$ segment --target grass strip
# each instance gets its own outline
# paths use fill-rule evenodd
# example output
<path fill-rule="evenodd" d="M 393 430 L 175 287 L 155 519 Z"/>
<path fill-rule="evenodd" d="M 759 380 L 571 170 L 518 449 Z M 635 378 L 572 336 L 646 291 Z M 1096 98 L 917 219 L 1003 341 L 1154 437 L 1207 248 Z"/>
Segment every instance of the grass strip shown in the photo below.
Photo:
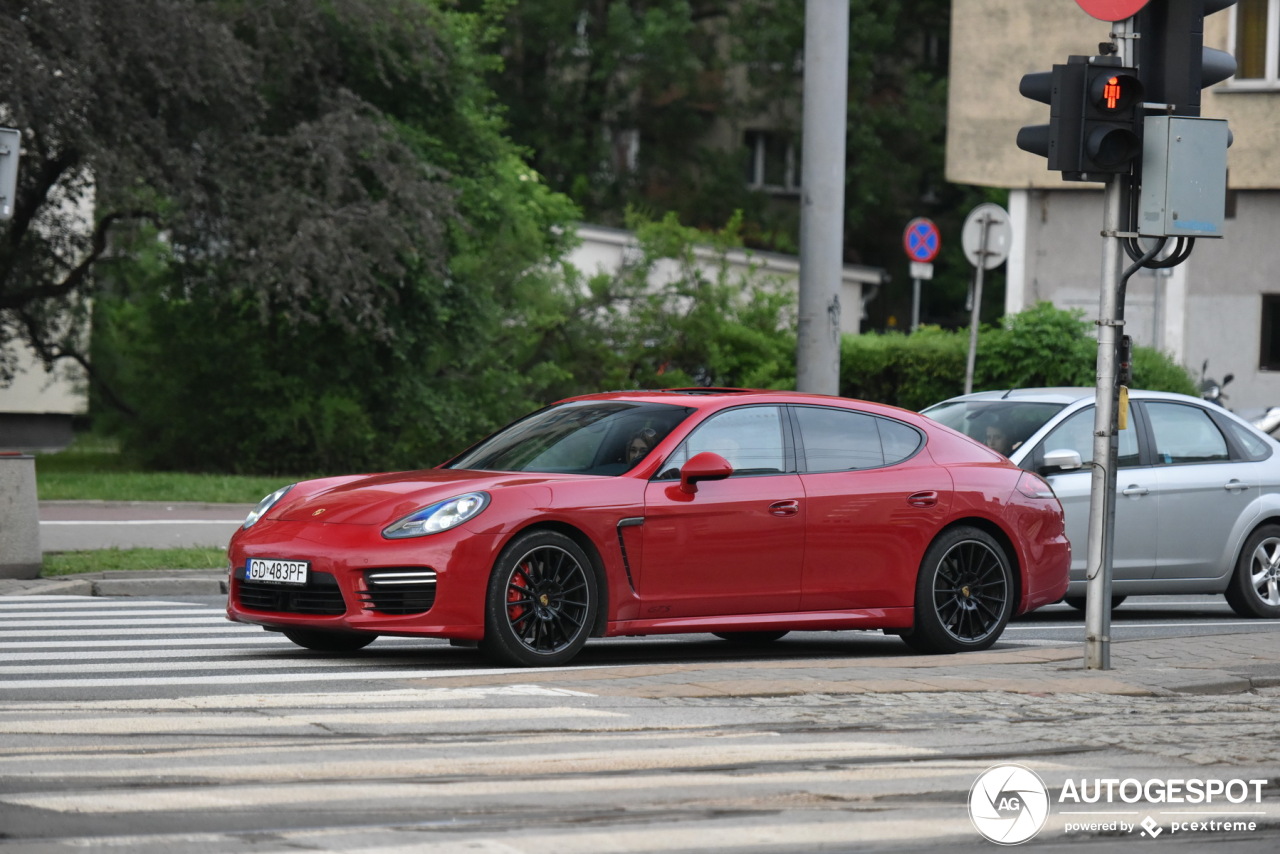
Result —
<path fill-rule="evenodd" d="M 143 548 L 121 549 L 106 549 L 44 553 L 41 577 L 49 577 L 93 572 L 114 571 L 189 569 L 225 569 L 227 565 L 225 548 L 179 548 L 161 549 Z"/>

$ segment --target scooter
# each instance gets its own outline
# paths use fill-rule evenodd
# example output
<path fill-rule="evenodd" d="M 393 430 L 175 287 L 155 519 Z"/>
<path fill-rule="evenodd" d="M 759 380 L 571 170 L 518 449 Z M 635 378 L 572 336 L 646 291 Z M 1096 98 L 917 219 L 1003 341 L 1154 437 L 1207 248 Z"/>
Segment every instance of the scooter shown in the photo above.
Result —
<path fill-rule="evenodd" d="M 1280 406 L 1272 406 L 1263 415 L 1255 419 L 1251 422 L 1254 426 L 1263 432 L 1275 436 L 1280 429 Z"/>
<path fill-rule="evenodd" d="M 1234 379 L 1234 374 L 1229 373 L 1224 376 L 1221 384 L 1212 378 L 1206 376 L 1207 372 L 1208 360 L 1204 360 L 1202 367 L 1200 389 L 1202 399 L 1222 407 L 1226 408 L 1225 402 L 1228 397 L 1222 389 Z"/>

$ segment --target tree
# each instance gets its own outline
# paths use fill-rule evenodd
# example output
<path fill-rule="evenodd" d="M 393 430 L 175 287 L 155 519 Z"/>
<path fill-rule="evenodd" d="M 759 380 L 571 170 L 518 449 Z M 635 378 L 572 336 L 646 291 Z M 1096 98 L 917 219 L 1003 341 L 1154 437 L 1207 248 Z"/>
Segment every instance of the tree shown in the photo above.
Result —
<path fill-rule="evenodd" d="M 659 218 L 668 211 L 709 233 L 741 211 L 743 240 L 755 248 L 795 253 L 799 245 L 799 206 L 795 197 L 750 189 L 744 180 L 748 163 L 744 132 L 762 128 L 800 145 L 805 4 L 787 0 L 526 0 L 509 8 L 501 41 L 503 69 L 490 78 L 510 117 L 512 138 L 531 150 L 532 161 L 554 189 L 570 194 L 594 222 L 621 224 L 629 207 Z M 944 164 L 950 0 L 850 0 L 850 29 L 845 261 L 889 268 L 897 284 L 869 307 L 877 326 L 910 312 L 908 262 L 901 248 L 901 230 L 914 216 L 930 215 L 947 234 L 958 234 L 965 214 L 978 201 L 1003 201 L 945 181 Z M 924 306 L 931 320 L 961 322 L 969 269 L 957 241 L 946 241 Z"/>
<path fill-rule="evenodd" d="M 173 288 L 237 294 L 256 303 L 263 317 L 276 312 L 290 325 L 323 320 L 382 339 L 392 334 L 386 318 L 397 302 L 395 284 L 415 270 L 440 279 L 448 275 L 450 231 L 459 221 L 459 189 L 435 150 L 403 132 L 403 123 L 430 113 L 459 123 L 457 70 L 462 46 L 450 41 L 447 15 L 427 0 L 332 0 L 323 4 L 268 0 L 252 3 L 189 0 L 20 0 L 0 15 L 0 78 L 6 81 L 2 120 L 23 132 L 23 160 L 13 222 L 0 245 L 0 351 L 23 339 L 50 364 L 62 358 L 85 362 L 85 312 L 101 281 L 95 274 L 126 231 L 148 224 L 172 247 Z"/>
<path fill-rule="evenodd" d="M 785 388 L 794 386 L 794 294 L 756 266 L 734 267 L 727 252 L 741 246 L 740 220 L 735 218 L 713 234 L 680 224 L 673 213 L 655 221 L 631 211 L 626 222 L 636 233 L 637 249 L 617 272 L 596 274 L 584 280 L 576 270 L 565 268 L 562 320 L 544 336 L 530 363 L 566 366 L 559 391 L 568 394 L 611 388 L 656 388 L 702 386 Z"/>
<path fill-rule="evenodd" d="M 529 149 L 532 163 L 553 188 L 570 195 L 592 221 L 620 225 L 628 205 L 646 198 L 676 200 L 698 174 L 696 150 L 724 98 L 723 80 L 724 56 L 719 44 L 725 3 L 702 0 L 526 0 L 508 5 L 500 43 L 502 65 L 489 79 L 505 106 L 512 138 Z M 464 0 L 463 6 L 484 7 L 492 0 Z"/>
<path fill-rule="evenodd" d="M 48 361 L 85 358 L 82 316 L 94 298 L 95 418 L 110 424 L 144 462 L 169 468 L 288 472 L 431 464 L 538 401 L 539 370 L 525 370 L 525 306 L 541 300 L 547 260 L 560 254 L 575 210 L 565 198 L 549 191 L 506 138 L 483 76 L 491 62 L 492 18 L 459 12 L 444 0 L 329 0 L 323 3 L 150 0 L 59 5 L 32 0 L 1 20 L 0 47 L 16 85 L 8 119 L 24 130 L 26 148 L 18 218 L 0 260 L 5 342 L 26 337 Z M 58 199 L 81 201 L 84 217 L 70 217 Z"/>

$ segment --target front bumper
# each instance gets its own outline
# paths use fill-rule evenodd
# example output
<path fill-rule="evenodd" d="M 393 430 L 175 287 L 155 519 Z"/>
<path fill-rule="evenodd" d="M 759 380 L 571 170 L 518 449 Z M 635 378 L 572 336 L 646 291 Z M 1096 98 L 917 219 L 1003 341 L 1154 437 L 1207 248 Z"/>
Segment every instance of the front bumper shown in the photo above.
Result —
<path fill-rule="evenodd" d="M 230 548 L 231 569 L 227 613 L 231 620 L 279 629 L 298 628 L 478 640 L 483 636 L 485 588 L 498 545 L 498 537 L 457 529 L 428 537 L 394 541 L 381 537 L 380 529 L 359 525 L 270 521 L 236 533 Z M 250 557 L 308 561 L 310 568 L 306 585 L 275 584 L 245 580 L 246 565 Z"/>

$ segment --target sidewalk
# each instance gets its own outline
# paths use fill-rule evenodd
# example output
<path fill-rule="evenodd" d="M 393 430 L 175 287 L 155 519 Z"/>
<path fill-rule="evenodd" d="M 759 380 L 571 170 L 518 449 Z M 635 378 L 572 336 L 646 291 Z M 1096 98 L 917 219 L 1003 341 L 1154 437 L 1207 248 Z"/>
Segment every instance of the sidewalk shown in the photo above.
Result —
<path fill-rule="evenodd" d="M 227 574 L 225 570 L 162 569 L 158 570 L 112 571 L 27 579 L 0 578 L 0 596 L 33 595 L 133 596 L 219 595 L 227 593 Z"/>
<path fill-rule="evenodd" d="M 1111 671 L 1085 670 L 1083 641 L 1057 646 L 1023 646 L 950 656 L 885 655 L 859 658 L 768 658 L 746 662 L 607 665 L 537 671 L 538 682 L 602 696 L 673 697 L 769 696 L 822 694 L 964 693 L 1154 695 L 1229 695 L 1280 687 L 1280 631 L 1235 634 L 1111 642 Z M 0 596 L 31 595 L 162 596 L 226 594 L 226 573 L 218 570 L 158 570 L 131 572 L 108 572 L 27 580 L 0 579 Z M 509 684 L 510 674 L 433 679 L 433 686 Z"/>

